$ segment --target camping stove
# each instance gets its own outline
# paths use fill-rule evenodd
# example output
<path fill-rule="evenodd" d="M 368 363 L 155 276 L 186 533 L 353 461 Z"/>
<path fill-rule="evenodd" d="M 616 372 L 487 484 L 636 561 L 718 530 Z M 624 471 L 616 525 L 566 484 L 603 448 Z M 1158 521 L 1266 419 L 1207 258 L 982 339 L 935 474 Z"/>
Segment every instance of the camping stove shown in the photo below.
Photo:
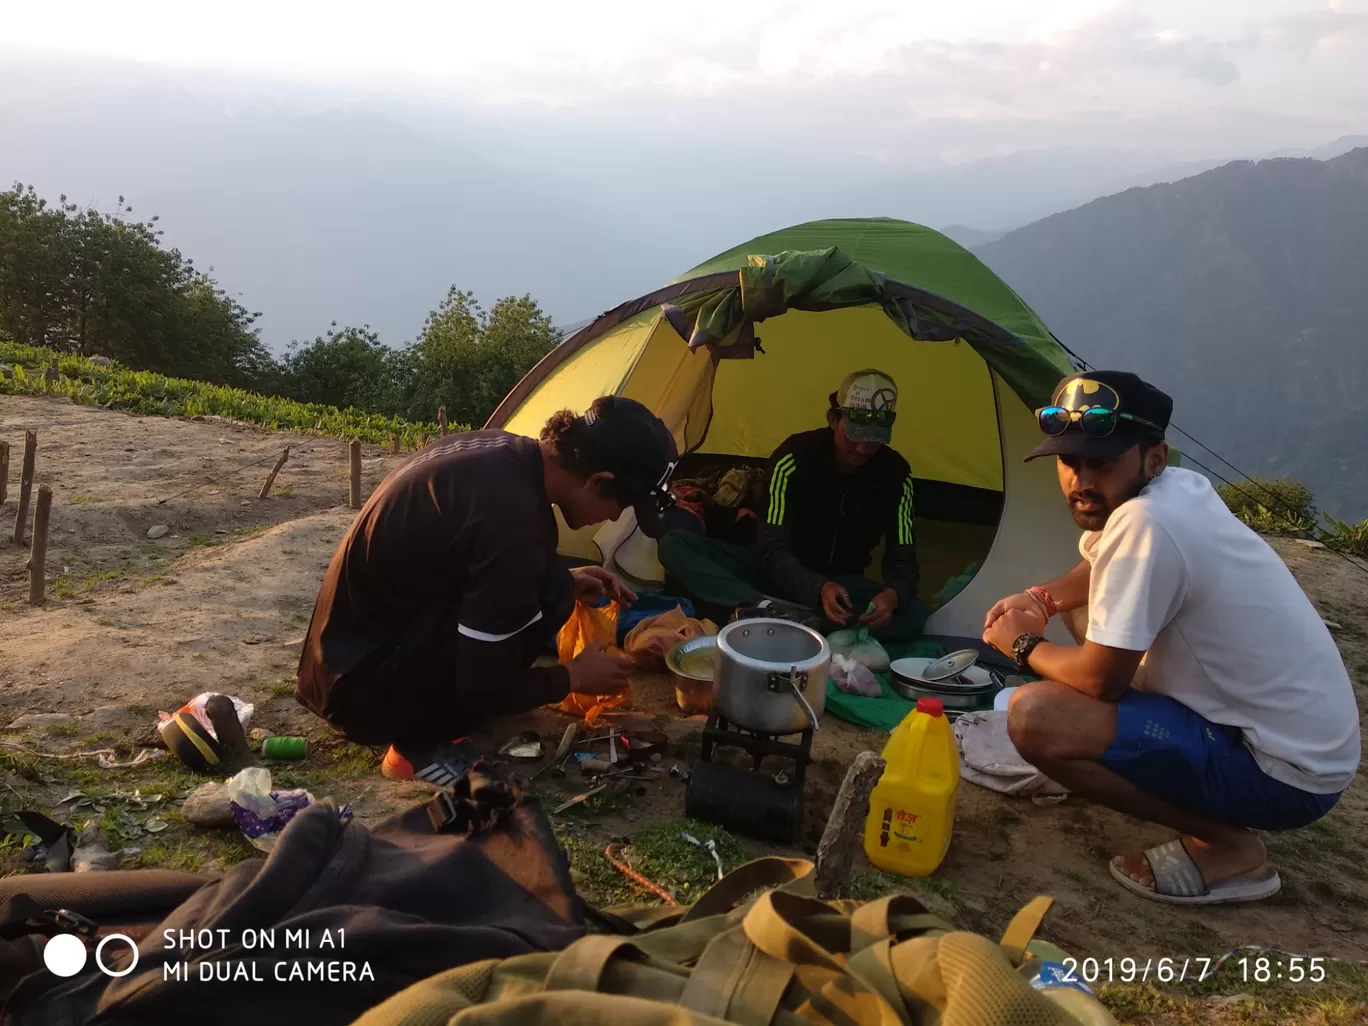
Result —
<path fill-rule="evenodd" d="M 792 843 L 800 839 L 803 816 L 803 794 L 806 770 L 811 759 L 812 727 L 797 734 L 781 735 L 765 734 L 730 723 L 714 708 L 703 732 L 700 758 L 692 770 L 686 794 L 685 814 L 755 838 Z M 750 769 L 715 760 L 717 749 L 725 747 L 739 748 L 751 755 Z"/>

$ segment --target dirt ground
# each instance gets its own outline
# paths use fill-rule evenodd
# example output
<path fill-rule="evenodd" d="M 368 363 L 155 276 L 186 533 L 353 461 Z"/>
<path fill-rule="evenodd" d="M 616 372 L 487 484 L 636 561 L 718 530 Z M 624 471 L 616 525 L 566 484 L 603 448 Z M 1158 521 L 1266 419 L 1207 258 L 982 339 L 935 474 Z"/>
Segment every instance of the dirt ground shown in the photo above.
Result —
<path fill-rule="evenodd" d="M 129 748 L 148 739 L 157 715 L 208 689 L 232 693 L 256 704 L 253 726 L 311 736 L 322 755 L 310 784 L 353 804 L 364 823 L 425 793 L 420 785 L 392 783 L 366 767 L 369 756 L 336 745 L 329 731 L 294 703 L 289 686 L 321 573 L 348 522 L 345 444 L 336 440 L 276 434 L 223 422 L 139 417 L 42 399 L 0 397 L 0 437 L 12 446 L 9 498 L 0 512 L 0 726 L 28 713 L 69 713 L 76 723 L 0 736 L 37 751 L 67 751 L 105 742 Z M 994 934 L 1034 894 L 1057 897 L 1044 935 L 1081 956 L 1214 956 L 1238 945 L 1270 945 L 1290 952 L 1368 961 L 1368 887 L 1362 872 L 1368 788 L 1361 775 L 1329 816 L 1305 831 L 1267 837 L 1270 853 L 1285 882 L 1281 895 L 1265 904 L 1180 910 L 1144 901 L 1121 890 L 1105 871 L 1109 855 L 1163 841 L 1167 833 L 1076 799 L 1044 807 L 963 785 L 949 855 L 934 877 L 912 882 L 859 867 L 851 892 L 908 889 L 961 926 Z M 1361 710 L 1368 695 L 1368 576 L 1331 552 L 1278 539 L 1276 546 L 1334 630 L 1357 687 Z M 47 607 L 27 606 L 26 550 L 11 544 L 24 428 L 38 430 L 38 479 L 54 488 Z M 815 741 L 802 851 L 812 852 L 844 771 L 858 751 L 881 748 L 883 736 L 826 717 Z M 646 792 L 582 818 L 580 828 L 596 843 L 683 816 L 683 784 L 662 774 Z M 667 678 L 642 674 L 634 684 L 634 710 L 618 722 L 666 731 L 687 758 L 703 720 L 680 715 Z M 56 772 L 22 780 L 0 767 L 0 798 L 19 796 L 49 811 L 71 780 Z M 520 728 L 535 727 L 553 745 L 568 720 L 555 710 L 540 710 L 528 717 L 492 724 L 479 741 L 493 744 Z M 363 477 L 367 492 L 402 459 L 367 447 Z M 287 444 L 292 452 L 268 500 L 255 497 L 274 456 Z M 545 793 L 570 795 L 582 786 L 548 777 L 539 784 Z M 119 787 L 118 771 L 86 771 L 82 779 Z M 243 846 L 207 863 L 210 867 L 250 852 Z M 158 524 L 170 529 L 159 541 L 146 536 Z M 753 853 L 774 849 L 744 841 Z"/>

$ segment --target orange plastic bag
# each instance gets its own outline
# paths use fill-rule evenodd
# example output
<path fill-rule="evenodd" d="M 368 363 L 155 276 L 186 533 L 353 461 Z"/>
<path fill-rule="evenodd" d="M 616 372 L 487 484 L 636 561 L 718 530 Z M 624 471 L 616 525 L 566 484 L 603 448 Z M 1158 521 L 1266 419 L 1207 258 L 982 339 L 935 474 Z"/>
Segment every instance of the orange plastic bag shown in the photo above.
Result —
<path fill-rule="evenodd" d="M 560 663 L 565 664 L 571 661 L 593 641 L 602 641 L 614 652 L 618 652 L 615 642 L 619 607 L 615 601 L 598 607 L 577 603 L 571 616 L 562 627 L 557 638 L 557 653 Z M 573 715 L 583 715 L 586 722 L 594 722 L 605 710 L 629 706 L 631 697 L 630 689 L 611 695 L 588 695 L 571 692 L 559 705 L 560 711 Z"/>
<path fill-rule="evenodd" d="M 624 639 L 623 649 L 636 665 L 645 669 L 662 671 L 666 669 L 666 655 L 678 642 L 705 635 L 715 635 L 719 628 L 709 620 L 689 618 L 678 605 L 672 610 L 644 619 L 631 630 Z"/>

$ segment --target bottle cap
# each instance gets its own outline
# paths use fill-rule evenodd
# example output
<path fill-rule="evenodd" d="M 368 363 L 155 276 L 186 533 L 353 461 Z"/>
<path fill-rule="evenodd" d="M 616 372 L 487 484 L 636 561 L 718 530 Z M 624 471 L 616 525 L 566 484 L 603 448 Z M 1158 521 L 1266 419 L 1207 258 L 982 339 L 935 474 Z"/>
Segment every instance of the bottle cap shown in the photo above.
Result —
<path fill-rule="evenodd" d="M 941 699 L 929 696 L 918 698 L 916 705 L 916 711 L 921 712 L 934 717 L 939 717 L 943 715 L 943 703 Z"/>

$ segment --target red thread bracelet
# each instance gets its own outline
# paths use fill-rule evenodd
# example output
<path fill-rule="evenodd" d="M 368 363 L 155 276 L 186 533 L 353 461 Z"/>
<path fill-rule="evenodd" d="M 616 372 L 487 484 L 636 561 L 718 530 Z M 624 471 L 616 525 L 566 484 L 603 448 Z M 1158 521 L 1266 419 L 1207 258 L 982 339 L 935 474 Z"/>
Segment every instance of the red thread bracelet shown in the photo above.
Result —
<path fill-rule="evenodd" d="M 1035 599 L 1041 606 L 1047 620 L 1053 618 L 1059 611 L 1056 601 L 1045 588 L 1038 586 L 1031 586 L 1026 589 L 1026 593 Z"/>

